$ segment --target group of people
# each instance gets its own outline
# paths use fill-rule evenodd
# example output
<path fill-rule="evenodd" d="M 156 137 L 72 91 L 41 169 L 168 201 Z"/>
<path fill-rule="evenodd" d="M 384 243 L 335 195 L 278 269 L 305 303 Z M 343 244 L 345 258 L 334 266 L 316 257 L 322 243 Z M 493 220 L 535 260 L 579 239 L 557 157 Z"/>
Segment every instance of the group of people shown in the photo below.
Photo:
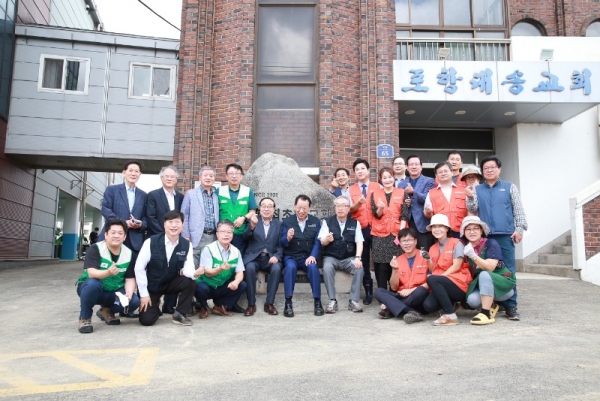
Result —
<path fill-rule="evenodd" d="M 257 272 L 267 273 L 267 294 L 263 311 L 276 316 L 275 297 L 282 275 L 284 286 L 284 317 L 294 317 L 293 296 L 298 270 L 306 272 L 314 300 L 314 314 L 318 316 L 339 311 L 335 290 L 335 273 L 340 270 L 352 274 L 352 281 L 348 309 L 353 312 L 363 312 L 360 302 L 361 282 L 365 293 L 362 305 L 370 305 L 374 297 L 382 304 L 378 315 L 384 318 L 398 317 L 409 323 L 423 320 L 422 314 L 443 310 L 435 325 L 458 324 L 454 308 L 459 302 L 482 311 L 471 320 L 472 324 L 492 324 L 501 304 L 510 319 L 517 320 L 514 245 L 527 227 L 518 191 L 515 186 L 499 179 L 501 161 L 494 156 L 482 160 L 483 176 L 475 165 L 462 168 L 460 152 L 452 152 L 446 161 L 435 166 L 436 180 L 423 176 L 420 157 L 395 158 L 391 168 L 382 168 L 378 175 L 379 183 L 370 181 L 370 166 L 367 160 L 357 158 L 352 167 L 356 182 L 350 186 L 350 172 L 345 168 L 337 168 L 330 190 L 334 196 L 335 214 L 322 221 L 309 213 L 312 199 L 304 194 L 295 198 L 294 213 L 281 221 L 274 219 L 275 201 L 267 196 L 257 203 L 252 189 L 241 184 L 244 169 L 235 162 L 226 166 L 227 185 L 214 189 L 215 170 L 208 166 L 201 167 L 198 186 L 183 195 L 175 189 L 179 175 L 175 166 L 165 166 L 160 172 L 162 187 L 147 194 L 135 186 L 142 172 L 140 163 L 133 161 L 126 163 L 123 171 L 124 183 L 106 187 L 101 210 L 107 223 L 86 255 L 83 274 L 77 282 L 77 292 L 80 298 L 79 332 L 91 334 L 93 309 L 98 304 L 97 318 L 109 325 L 121 324 L 119 317 L 136 317 L 142 325 L 152 325 L 164 314 L 171 314 L 173 323 L 190 326 L 192 307 L 196 306 L 200 320 L 211 315 L 232 316 L 232 312 L 250 316 L 256 313 Z M 320 264 L 329 302 L 322 305 Z M 247 308 L 240 307 L 237 302 L 244 293 L 247 298 Z M 374 267 L 377 289 L 373 291 L 371 260 Z"/>

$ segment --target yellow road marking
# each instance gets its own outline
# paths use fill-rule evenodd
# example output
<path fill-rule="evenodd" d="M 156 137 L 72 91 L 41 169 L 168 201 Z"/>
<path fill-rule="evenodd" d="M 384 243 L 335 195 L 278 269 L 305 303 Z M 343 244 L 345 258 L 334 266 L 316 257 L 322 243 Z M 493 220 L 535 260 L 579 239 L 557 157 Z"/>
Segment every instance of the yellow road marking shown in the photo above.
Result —
<path fill-rule="evenodd" d="M 150 383 L 154 370 L 158 353 L 158 348 L 147 348 L 144 349 L 83 350 L 79 351 L 62 351 L 42 352 L 23 354 L 0 354 L 0 362 L 25 358 L 53 358 L 75 368 L 100 378 L 102 381 L 96 381 L 50 385 L 40 385 L 29 379 L 4 368 L 0 367 L 0 378 L 12 387 L 0 389 L 0 397 L 75 391 L 146 385 Z M 80 355 L 115 355 L 118 354 L 137 356 L 136 360 L 129 376 L 122 375 L 80 359 L 75 356 Z"/>

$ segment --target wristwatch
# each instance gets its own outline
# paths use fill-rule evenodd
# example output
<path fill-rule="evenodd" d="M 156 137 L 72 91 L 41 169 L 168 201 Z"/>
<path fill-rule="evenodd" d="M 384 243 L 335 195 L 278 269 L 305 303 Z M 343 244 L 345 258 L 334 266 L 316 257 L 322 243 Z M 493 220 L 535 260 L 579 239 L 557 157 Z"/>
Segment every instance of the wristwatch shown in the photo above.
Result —
<path fill-rule="evenodd" d="M 360 260 L 363 260 L 360 258 L 362 257 L 357 255 L 354 257 Z"/>

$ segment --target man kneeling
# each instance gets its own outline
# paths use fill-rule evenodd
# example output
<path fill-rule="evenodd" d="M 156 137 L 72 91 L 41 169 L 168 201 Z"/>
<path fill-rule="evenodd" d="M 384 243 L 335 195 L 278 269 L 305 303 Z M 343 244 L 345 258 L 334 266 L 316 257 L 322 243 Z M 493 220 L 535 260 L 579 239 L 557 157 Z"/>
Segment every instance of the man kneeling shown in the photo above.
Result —
<path fill-rule="evenodd" d="M 165 232 L 151 237 L 145 241 L 140 251 L 135 267 L 135 272 L 140 296 L 139 323 L 145 326 L 151 326 L 156 322 L 161 314 L 159 307 L 160 299 L 164 294 L 179 294 L 179 300 L 172 317 L 172 322 L 186 326 L 192 325 L 192 321 L 185 316 L 191 309 L 195 287 L 194 276 L 195 272 L 193 257 L 193 249 L 191 243 L 180 235 L 183 225 L 184 216 L 181 212 L 173 210 L 164 214 L 164 224 Z"/>
<path fill-rule="evenodd" d="M 108 325 L 120 325 L 120 320 L 115 318 L 115 312 L 122 312 L 127 313 L 127 309 L 133 311 L 139 306 L 140 300 L 135 293 L 136 283 L 133 267 L 136 261 L 132 259 L 132 251 L 122 244 L 126 239 L 127 227 L 126 222 L 117 219 L 109 221 L 106 225 L 104 240 L 91 245 L 86 254 L 84 265 L 84 272 L 77 283 L 77 292 L 80 297 L 81 310 L 79 320 L 79 333 L 93 333 L 91 321 L 94 305 L 101 305 L 100 309 L 96 315 Z M 126 299 L 119 295 L 115 293 L 123 294 Z"/>
<path fill-rule="evenodd" d="M 196 272 L 197 279 L 195 295 L 201 305 L 199 318 L 203 319 L 208 317 L 208 307 L 207 300 L 212 299 L 214 303 L 213 313 L 228 317 L 233 315 L 227 310 L 232 310 L 241 296 L 246 290 L 246 284 L 243 280 L 244 276 L 244 264 L 239 250 L 231 244 L 233 239 L 234 225 L 230 220 L 222 220 L 217 225 L 216 234 L 218 240 L 209 244 L 202 250 L 199 268 Z"/>
<path fill-rule="evenodd" d="M 398 234 L 398 239 L 402 248 L 405 253 L 393 259 L 390 263 L 392 270 L 390 281 L 390 287 L 392 291 L 380 288 L 376 289 L 374 296 L 382 304 L 386 305 L 386 309 L 380 311 L 379 315 L 383 318 L 400 317 L 408 324 L 422 321 L 422 317 L 418 310 L 422 310 L 422 305 L 429 292 L 426 281 L 429 270 L 426 261 L 416 249 L 418 234 L 414 228 L 404 228 Z"/>
<path fill-rule="evenodd" d="M 348 309 L 354 312 L 362 312 L 359 302 L 360 296 L 360 287 L 362 282 L 364 271 L 362 266 L 361 257 L 364 239 L 360 227 L 355 219 L 348 217 L 350 207 L 349 200 L 345 197 L 341 196 L 335 199 L 335 215 L 324 220 L 318 237 L 323 247 L 323 273 L 325 286 L 330 300 L 325 313 L 335 313 L 338 309 L 338 305 L 335 290 L 335 270 L 342 270 L 353 275 Z"/>

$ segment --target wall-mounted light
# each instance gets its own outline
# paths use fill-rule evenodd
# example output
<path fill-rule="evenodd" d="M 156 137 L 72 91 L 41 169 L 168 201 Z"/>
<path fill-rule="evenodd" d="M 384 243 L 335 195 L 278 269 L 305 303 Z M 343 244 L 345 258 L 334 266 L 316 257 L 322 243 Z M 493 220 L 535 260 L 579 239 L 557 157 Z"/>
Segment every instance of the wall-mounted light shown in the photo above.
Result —
<path fill-rule="evenodd" d="M 411 115 L 416 113 L 415 110 L 408 110 L 404 112 L 406 113 L 404 114 Z"/>
<path fill-rule="evenodd" d="M 506 116 L 510 116 L 515 115 L 515 111 L 508 111 L 503 114 Z"/>
<path fill-rule="evenodd" d="M 454 113 L 457 115 L 462 115 L 466 114 L 466 111 L 464 110 L 459 110 Z"/>
<path fill-rule="evenodd" d="M 438 49 L 438 59 L 443 60 L 445 60 L 449 55 L 451 51 L 451 49 L 450 48 L 446 48 L 442 47 Z"/>
<path fill-rule="evenodd" d="M 553 59 L 553 55 L 554 49 L 542 49 L 540 55 L 540 60 L 545 61 L 552 61 Z"/>

